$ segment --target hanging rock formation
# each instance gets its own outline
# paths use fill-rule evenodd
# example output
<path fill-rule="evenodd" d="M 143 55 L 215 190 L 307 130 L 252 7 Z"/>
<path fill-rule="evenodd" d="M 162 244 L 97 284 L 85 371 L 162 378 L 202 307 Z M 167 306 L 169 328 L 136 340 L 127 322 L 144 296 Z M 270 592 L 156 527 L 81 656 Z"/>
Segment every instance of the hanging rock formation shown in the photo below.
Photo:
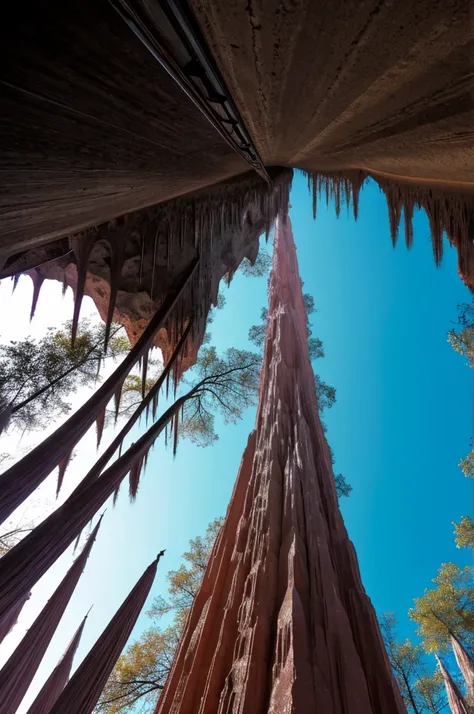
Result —
<path fill-rule="evenodd" d="M 327 714 L 402 714 L 405 710 L 393 679 L 372 605 L 364 592 L 354 551 L 340 515 L 331 468 L 331 458 L 318 415 L 313 374 L 308 355 L 306 317 L 289 217 L 279 217 L 276 229 L 267 332 L 255 432 L 249 438 L 223 528 L 218 536 L 199 592 L 192 606 L 173 666 L 157 708 L 157 714 L 263 714 L 321 712 Z"/>
<path fill-rule="evenodd" d="M 214 186 L 230 186 L 251 167 L 262 182 L 273 174 L 269 167 L 282 166 L 301 169 L 315 176 L 340 176 L 343 182 L 357 172 L 377 179 L 387 196 L 393 233 L 403 205 L 407 227 L 414 204 L 428 209 L 437 261 L 440 257 L 440 235 L 445 229 L 460 251 L 460 272 L 473 288 L 474 258 L 472 254 L 474 175 L 472 52 L 474 37 L 470 0 L 401 0 L 397 2 L 333 0 L 323 5 L 305 0 L 238 3 L 233 0 L 180 2 L 132 0 L 73 0 L 63 7 L 50 0 L 26 13 L 12 6 L 8 24 L 2 28 L 0 74 L 2 90 L 0 136 L 1 171 L 0 214 L 0 277 L 35 269 L 35 285 L 44 277 L 57 277 L 77 289 L 77 235 L 93 229 L 95 237 L 84 289 L 94 297 L 104 319 L 117 292 L 117 318 L 125 322 L 130 335 L 139 334 L 153 310 L 154 291 L 162 281 L 167 288 L 179 269 L 181 239 L 175 234 L 162 256 L 161 218 L 184 208 L 178 201 L 196 191 L 204 202 L 227 204 L 225 196 L 217 197 Z M 212 260 L 213 283 L 217 285 L 222 265 Z M 157 232 L 160 256 L 155 277 L 154 245 Z M 245 255 L 244 242 L 237 252 Z"/>

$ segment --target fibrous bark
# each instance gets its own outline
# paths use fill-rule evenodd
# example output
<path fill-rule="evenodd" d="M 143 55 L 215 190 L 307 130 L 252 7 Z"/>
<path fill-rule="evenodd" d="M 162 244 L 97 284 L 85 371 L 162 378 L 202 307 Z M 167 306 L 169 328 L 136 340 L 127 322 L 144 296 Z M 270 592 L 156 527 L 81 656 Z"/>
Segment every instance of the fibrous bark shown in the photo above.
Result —
<path fill-rule="evenodd" d="M 255 432 L 249 438 L 225 521 L 210 558 L 200 591 L 194 602 L 168 679 L 157 708 L 157 714 L 267 714 L 321 712 L 332 714 L 402 714 L 405 710 L 391 672 L 372 605 L 362 586 L 356 556 L 340 515 L 331 467 L 331 457 L 319 418 L 313 375 L 308 355 L 306 317 L 289 217 L 282 215 L 277 222 L 271 280 L 269 313 Z"/>
<path fill-rule="evenodd" d="M 145 602 L 153 582 L 160 556 L 149 566 L 114 616 L 104 631 L 76 671 L 51 709 L 48 714 L 91 714 L 95 707 L 106 683 L 131 633 Z"/>
<path fill-rule="evenodd" d="M 467 704 L 458 686 L 451 676 L 440 657 L 436 655 L 436 657 L 445 685 L 449 706 L 452 714 L 471 714 Z"/>
<path fill-rule="evenodd" d="M 3 617 L 0 620 L 0 645 L 4 639 L 10 632 L 17 623 L 19 617 L 25 604 L 31 596 L 31 592 L 27 591 L 11 609 L 5 613 Z"/>
<path fill-rule="evenodd" d="M 100 525 L 100 520 L 90 535 L 86 545 L 61 582 L 18 646 L 0 671 L 0 711 L 4 714 L 15 714 L 31 683 L 62 617 L 82 573 L 94 542 Z"/>
<path fill-rule="evenodd" d="M 61 693 L 68 682 L 74 658 L 80 641 L 87 617 L 86 615 L 79 627 L 60 661 L 46 681 L 28 710 L 27 714 L 48 714 Z"/>

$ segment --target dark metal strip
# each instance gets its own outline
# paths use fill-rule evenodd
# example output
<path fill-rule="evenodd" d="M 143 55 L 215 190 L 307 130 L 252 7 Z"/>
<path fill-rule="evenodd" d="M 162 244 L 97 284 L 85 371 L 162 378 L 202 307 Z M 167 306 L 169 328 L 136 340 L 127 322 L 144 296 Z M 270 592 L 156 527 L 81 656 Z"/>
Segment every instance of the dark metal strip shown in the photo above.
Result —
<path fill-rule="evenodd" d="M 223 139 L 267 182 L 271 180 L 259 156 L 244 122 L 239 113 L 202 36 L 200 29 L 187 4 L 179 0 L 156 0 L 145 4 L 140 0 L 109 0 L 110 3 L 150 52 L 204 115 Z"/>

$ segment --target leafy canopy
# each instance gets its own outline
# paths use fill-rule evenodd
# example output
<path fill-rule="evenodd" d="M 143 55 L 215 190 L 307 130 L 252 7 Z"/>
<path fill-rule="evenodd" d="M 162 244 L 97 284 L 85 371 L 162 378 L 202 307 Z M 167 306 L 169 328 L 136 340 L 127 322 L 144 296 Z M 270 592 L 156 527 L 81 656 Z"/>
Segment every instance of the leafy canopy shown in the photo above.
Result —
<path fill-rule="evenodd" d="M 179 433 L 199 445 L 206 446 L 219 438 L 215 430 L 215 415 L 219 414 L 225 423 L 234 423 L 241 418 L 244 410 L 255 405 L 257 401 L 261 360 L 260 355 L 247 351 L 229 347 L 223 355 L 218 355 L 216 347 L 201 347 L 196 364 L 182 383 L 191 389 L 184 395 L 185 400 L 180 421 Z"/>
<path fill-rule="evenodd" d="M 460 567 L 453 563 L 444 563 L 433 580 L 434 588 L 426 589 L 422 597 L 415 599 L 415 607 L 409 611 L 410 618 L 418 624 L 418 633 L 427 652 L 449 651 L 450 643 L 450 634 L 454 635 L 469 648 L 474 648 L 474 581 L 472 567 Z"/>
<path fill-rule="evenodd" d="M 80 387 L 94 384 L 99 378 L 99 369 L 105 357 L 103 347 L 106 327 L 102 324 L 93 325 L 87 320 L 81 320 L 74 346 L 71 345 L 71 322 L 65 323 L 60 329 L 50 328 L 44 337 L 38 340 L 29 337 L 0 346 L 0 409 L 9 405 L 13 407 L 10 423 L 13 427 L 28 431 L 40 429 L 70 411 L 69 396 Z M 130 348 L 128 340 L 118 333 L 121 328 L 115 324 L 112 329 L 112 337 L 109 344 L 108 356 L 115 360 L 126 353 Z"/>
<path fill-rule="evenodd" d="M 262 277 L 268 273 L 270 269 L 272 261 L 271 257 L 266 250 L 260 249 L 253 265 L 248 258 L 244 258 L 241 263 L 239 268 L 243 275 L 247 277 Z"/>

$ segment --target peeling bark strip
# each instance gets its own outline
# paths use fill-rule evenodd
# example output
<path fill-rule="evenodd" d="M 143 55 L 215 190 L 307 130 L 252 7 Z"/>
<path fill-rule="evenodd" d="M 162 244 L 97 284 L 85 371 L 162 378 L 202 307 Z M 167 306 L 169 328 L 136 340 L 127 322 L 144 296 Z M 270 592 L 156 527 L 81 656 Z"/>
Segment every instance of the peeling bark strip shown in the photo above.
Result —
<path fill-rule="evenodd" d="M 131 633 L 152 586 L 161 555 L 149 566 L 112 619 L 109 624 L 78 668 L 51 710 L 47 714 L 91 714 L 95 707 L 106 683 Z"/>
<path fill-rule="evenodd" d="M 0 620 L 0 645 L 5 638 L 17 623 L 18 619 L 25 604 L 32 594 L 28 591 L 18 602 L 15 606 L 10 609 Z"/>
<path fill-rule="evenodd" d="M 9 659 L 0 671 L 0 711 L 4 714 L 15 714 L 25 695 L 33 679 L 68 604 L 82 573 L 96 537 L 100 525 L 99 521 L 80 555 L 75 561 L 39 615 Z"/>
<path fill-rule="evenodd" d="M 449 672 L 438 655 L 435 655 L 439 667 L 444 681 L 449 705 L 452 714 L 470 714 L 470 711 L 463 696 L 459 688 L 452 678 Z"/>
<path fill-rule="evenodd" d="M 372 606 L 362 586 L 356 557 L 339 512 L 329 449 L 322 430 L 307 345 L 306 314 L 289 218 L 283 215 L 277 221 L 270 289 L 269 312 L 255 431 L 249 438 L 225 521 L 210 557 L 202 585 L 194 601 L 169 676 L 157 707 L 157 714 L 279 714 L 283 712 L 333 714 L 404 714 L 405 709 L 393 678 Z"/>
<path fill-rule="evenodd" d="M 5 555 L 0 560 L 0 618 L 24 596 L 77 537 L 106 501 L 117 489 L 123 479 L 144 456 L 184 402 L 186 398 L 180 398 L 159 418 L 157 422 L 98 478 L 84 480 L 64 503 Z"/>
<path fill-rule="evenodd" d="M 43 686 L 32 704 L 28 710 L 27 714 L 48 714 L 69 680 L 71 670 L 74 658 L 81 639 L 82 633 L 87 619 L 86 615 L 63 656 Z"/>
<path fill-rule="evenodd" d="M 167 297 L 152 319 L 136 345 L 114 372 L 85 404 L 50 436 L 17 463 L 0 476 L 0 523 L 4 522 L 23 501 L 33 492 L 59 463 L 70 454 L 72 450 L 104 408 L 131 369 L 148 347 L 153 337 L 162 326 L 193 276 L 199 263 L 197 258 L 187 270 L 178 289 Z"/>

